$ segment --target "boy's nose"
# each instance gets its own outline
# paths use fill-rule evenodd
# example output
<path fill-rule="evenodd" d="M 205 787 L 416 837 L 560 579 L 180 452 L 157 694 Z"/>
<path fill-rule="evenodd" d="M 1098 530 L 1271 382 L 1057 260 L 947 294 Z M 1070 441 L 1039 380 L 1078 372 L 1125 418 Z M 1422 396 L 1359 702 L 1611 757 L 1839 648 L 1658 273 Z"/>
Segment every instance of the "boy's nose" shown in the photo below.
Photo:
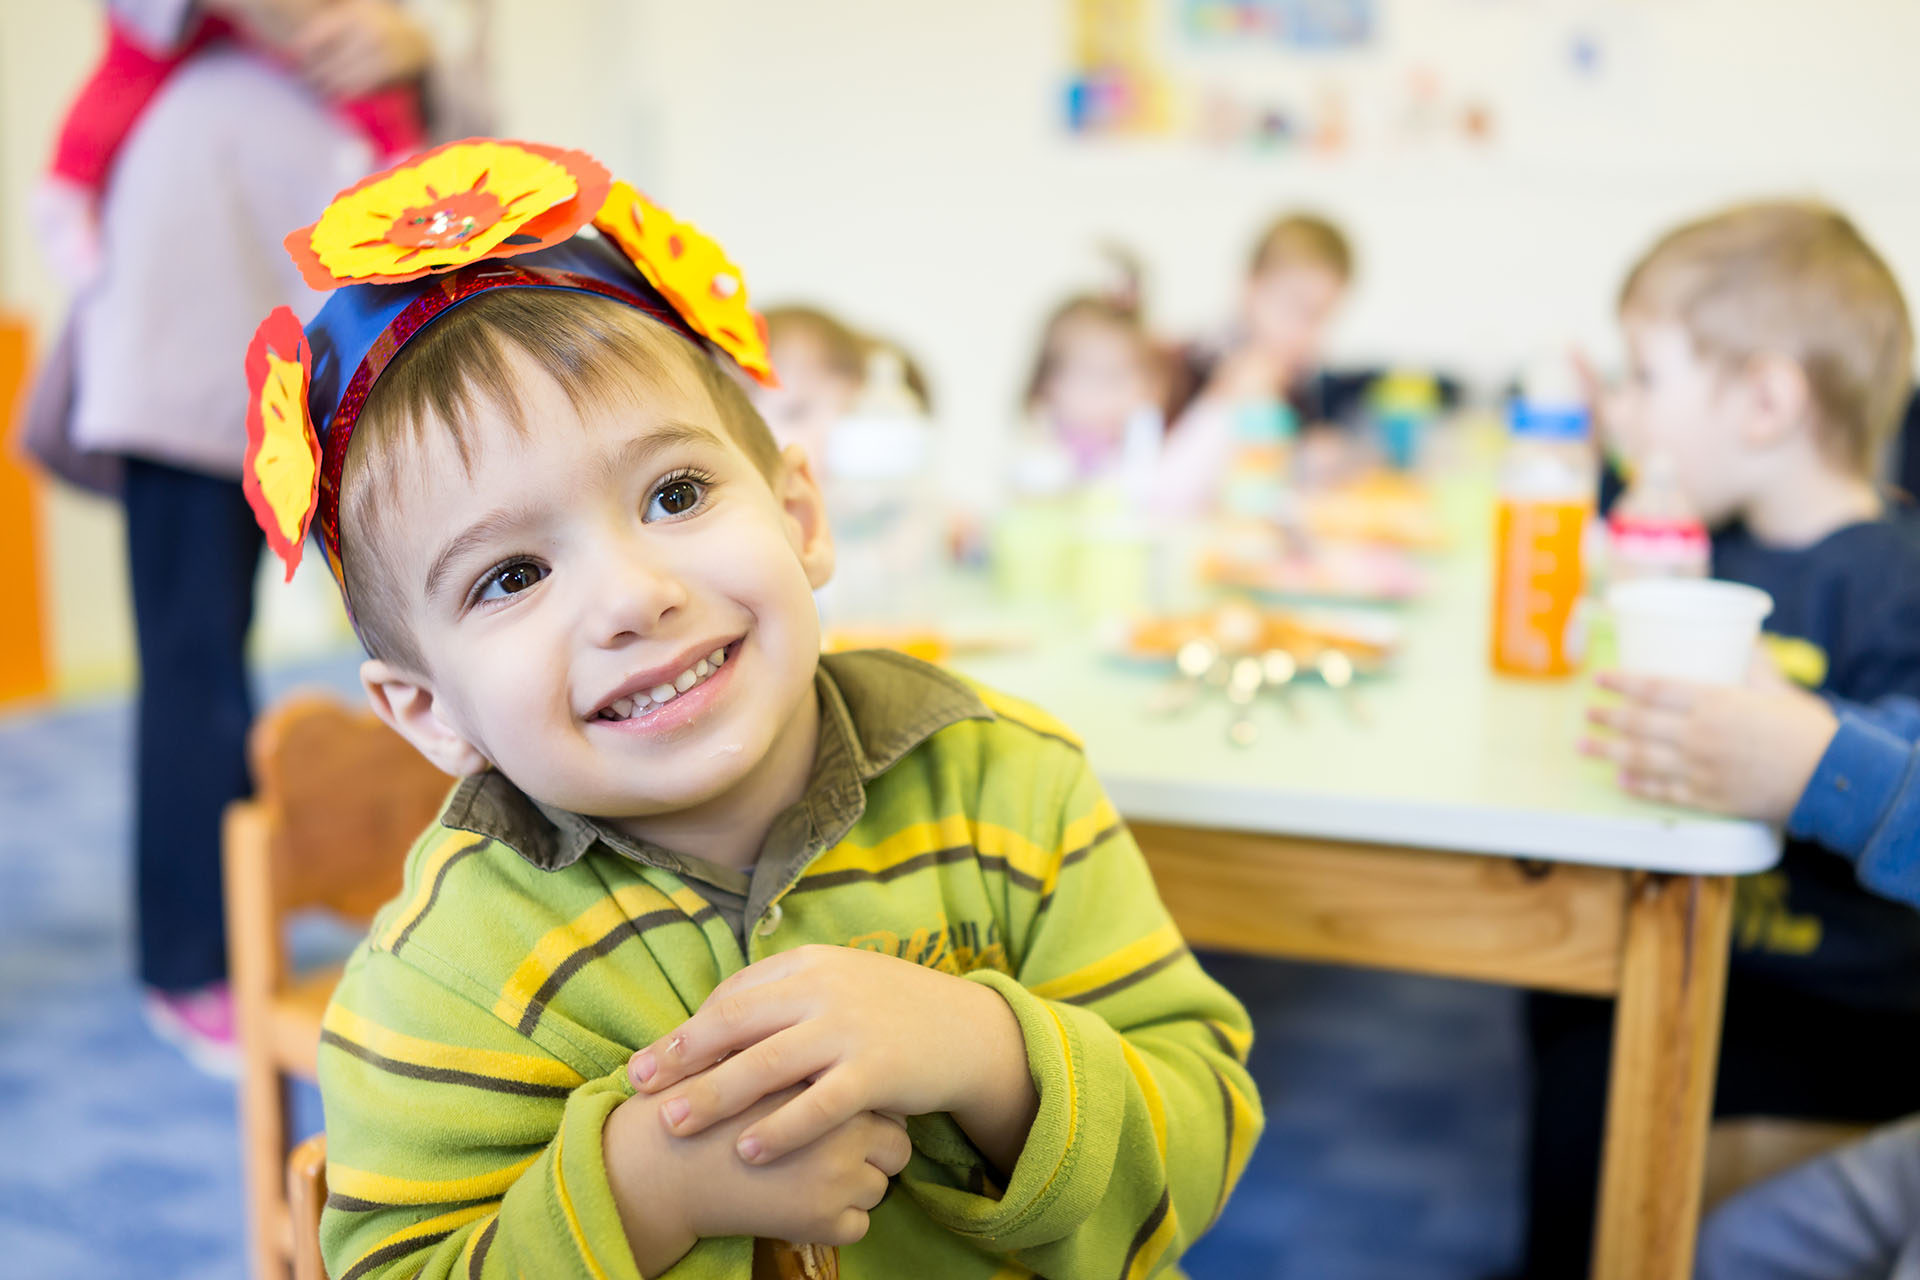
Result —
<path fill-rule="evenodd" d="M 584 620 L 589 641 L 598 646 L 609 647 L 651 635 L 668 615 L 685 604 L 688 595 L 680 576 L 639 548 L 615 547 L 604 553 L 585 587 Z"/>

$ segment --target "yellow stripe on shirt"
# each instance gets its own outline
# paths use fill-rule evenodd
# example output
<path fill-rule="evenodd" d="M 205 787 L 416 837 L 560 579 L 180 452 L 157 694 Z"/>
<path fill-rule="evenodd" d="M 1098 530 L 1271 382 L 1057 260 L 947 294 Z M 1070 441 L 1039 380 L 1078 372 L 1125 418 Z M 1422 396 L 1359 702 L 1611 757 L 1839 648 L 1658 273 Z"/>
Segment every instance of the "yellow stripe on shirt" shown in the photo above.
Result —
<path fill-rule="evenodd" d="M 329 1006 L 323 1019 L 323 1028 L 394 1061 L 487 1076 L 506 1081 L 571 1088 L 582 1083 L 586 1078 L 562 1061 L 525 1054 L 444 1044 L 393 1031 L 337 1003 Z"/>
<path fill-rule="evenodd" d="M 1069 1000 L 1110 985 L 1158 962 L 1162 963 L 1185 950 L 1185 945 L 1176 925 L 1170 922 L 1101 959 L 1070 973 L 1034 984 L 1029 988 L 1034 995 L 1051 1000 Z"/>
<path fill-rule="evenodd" d="M 330 1161 L 327 1170 L 329 1193 L 387 1205 L 425 1205 L 486 1200 L 502 1196 L 539 1157 L 539 1151 L 509 1166 L 460 1178 L 441 1180 L 423 1180 L 359 1169 Z"/>
<path fill-rule="evenodd" d="M 638 883 L 619 888 L 567 923 L 549 931 L 540 939 L 505 984 L 493 1013 L 510 1025 L 517 1025 L 556 967 L 576 953 L 596 943 L 619 925 L 647 912 L 670 908 L 676 905 L 652 885 Z"/>

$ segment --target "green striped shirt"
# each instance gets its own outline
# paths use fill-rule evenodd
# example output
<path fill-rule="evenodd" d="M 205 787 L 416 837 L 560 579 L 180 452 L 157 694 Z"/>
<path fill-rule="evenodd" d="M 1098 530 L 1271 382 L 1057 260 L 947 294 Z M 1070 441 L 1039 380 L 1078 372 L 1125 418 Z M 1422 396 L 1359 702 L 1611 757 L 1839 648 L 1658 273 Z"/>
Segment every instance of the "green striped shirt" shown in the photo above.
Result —
<path fill-rule="evenodd" d="M 319 1068 L 329 1139 L 329 1199 L 321 1239 L 333 1277 L 637 1277 L 602 1164 L 601 1127 L 631 1092 L 625 1060 L 684 1020 L 726 975 L 778 951 L 818 942 L 880 950 L 991 986 L 1009 1002 L 1023 1033 L 1040 1109 L 1019 1160 L 1002 1181 L 949 1116 L 913 1117 L 914 1157 L 841 1262 L 843 1277 L 1135 1277 L 1165 1270 L 1222 1209 L 1263 1123 L 1245 1061 L 1251 1034 L 1243 1008 L 1200 970 L 1162 906 L 1139 851 L 1090 771 L 1074 735 L 1036 709 L 894 653 L 824 657 L 819 677 L 823 741 L 800 815 L 777 824 L 745 889 L 744 933 L 716 905 L 694 859 L 609 840 L 524 802 L 489 774 L 466 780 L 409 856 L 405 886 L 352 957 L 325 1020 Z M 669 1274 L 747 1280 L 750 1240 L 704 1239 Z"/>

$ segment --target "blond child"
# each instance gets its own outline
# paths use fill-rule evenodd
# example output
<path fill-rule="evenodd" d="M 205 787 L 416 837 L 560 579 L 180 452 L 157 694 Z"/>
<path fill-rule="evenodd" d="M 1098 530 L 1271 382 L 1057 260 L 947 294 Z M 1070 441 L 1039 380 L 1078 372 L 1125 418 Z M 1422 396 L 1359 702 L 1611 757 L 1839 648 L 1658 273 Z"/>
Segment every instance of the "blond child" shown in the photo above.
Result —
<path fill-rule="evenodd" d="M 1317 411 L 1322 397 L 1316 383 L 1327 333 L 1354 277 L 1354 255 L 1347 237 L 1330 220 L 1298 211 L 1276 218 L 1257 239 L 1241 292 L 1236 330 L 1222 352 L 1196 352 L 1185 362 L 1183 387 L 1175 387 L 1172 429 L 1156 490 L 1172 515 L 1200 515 L 1213 510 L 1249 427 L 1263 428 L 1281 406 L 1295 423 L 1314 423 L 1325 415 Z"/>
<path fill-rule="evenodd" d="M 370 655 L 361 674 L 375 712 L 460 783 L 408 859 L 405 886 L 351 960 L 326 1017 L 319 1069 L 330 1146 L 325 1258 L 334 1276 L 746 1277 L 760 1236 L 845 1246 L 845 1275 L 1123 1274 L 1167 1265 L 1218 1212 L 1259 1128 L 1243 1011 L 1189 955 L 1072 735 L 1034 709 L 897 654 L 821 655 L 812 591 L 831 576 L 834 550 L 806 454 L 777 446 L 735 379 L 771 375 L 740 275 L 713 243 L 576 153 L 474 139 L 350 191 L 288 242 L 313 280 L 343 284 L 308 329 L 279 311 L 254 341 L 249 488 L 272 545 L 292 562 L 311 518 Z M 419 248 L 367 236 L 363 219 L 426 189 L 464 192 L 474 181 L 493 202 L 430 200 L 460 235 Z"/>
<path fill-rule="evenodd" d="M 1775 644 L 1829 696 L 1861 703 L 1920 691 L 1920 543 L 1907 521 L 1886 508 L 1873 479 L 1907 390 L 1913 343 L 1904 299 L 1885 264 L 1842 214 L 1814 203 L 1772 202 L 1741 206 L 1686 225 L 1663 237 L 1632 270 L 1619 298 L 1632 376 L 1606 408 L 1629 456 L 1665 455 L 1690 501 L 1712 528 L 1714 574 L 1760 587 L 1773 595 Z M 1920 1080 L 1877 1046 L 1920 1035 L 1920 915 L 1863 889 L 1844 860 L 1803 839 L 1790 840 L 1778 871 L 1740 882 L 1716 1105 L 1721 1114 L 1773 1114 L 1873 1123 L 1920 1109 Z M 1661 799 L 1790 812 L 1822 752 L 1808 743 L 1831 730 L 1833 713 L 1815 700 L 1778 690 L 1663 690 L 1623 681 L 1634 702 L 1598 713 L 1602 726 L 1629 730 L 1630 740 L 1589 745 L 1620 763 L 1627 788 Z M 1529 1275 L 1583 1275 L 1590 1236 L 1607 1036 L 1606 1007 L 1566 997 L 1537 997 L 1531 1010 L 1536 1071 Z"/>

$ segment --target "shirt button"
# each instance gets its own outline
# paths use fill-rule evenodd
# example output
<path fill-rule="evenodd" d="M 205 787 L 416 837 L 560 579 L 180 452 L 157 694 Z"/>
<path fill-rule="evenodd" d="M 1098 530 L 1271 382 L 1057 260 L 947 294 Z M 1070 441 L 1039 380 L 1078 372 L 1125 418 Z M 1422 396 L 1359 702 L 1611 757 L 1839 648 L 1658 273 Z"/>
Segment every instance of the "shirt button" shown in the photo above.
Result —
<path fill-rule="evenodd" d="M 758 936 L 763 938 L 771 936 L 780 927 L 783 917 L 783 909 L 780 903 L 775 902 L 769 908 L 757 924 L 755 931 Z"/>

